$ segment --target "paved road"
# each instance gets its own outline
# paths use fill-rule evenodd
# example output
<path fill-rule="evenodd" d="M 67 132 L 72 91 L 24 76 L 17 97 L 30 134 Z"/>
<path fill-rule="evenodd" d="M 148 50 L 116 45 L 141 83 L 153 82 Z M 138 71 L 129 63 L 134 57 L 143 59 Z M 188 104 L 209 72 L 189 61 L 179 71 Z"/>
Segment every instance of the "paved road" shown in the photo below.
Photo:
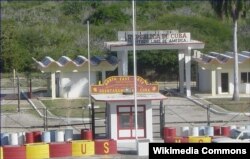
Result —
<path fill-rule="evenodd" d="M 165 126 L 192 126 L 207 125 L 208 121 L 208 110 L 183 97 L 168 97 L 168 99 L 164 101 L 165 109 Z M 15 126 L 28 126 L 43 125 L 43 121 L 44 120 L 33 114 L 28 114 L 24 112 L 13 114 L 2 114 L 1 123 L 3 127 L 8 125 Z M 250 117 L 240 113 L 223 115 L 217 114 L 211 112 L 209 113 L 210 117 L 211 125 L 218 125 L 222 126 L 227 125 L 246 125 L 250 124 Z M 54 124 L 66 122 L 64 119 L 56 121 L 54 120 L 49 121 L 50 124 Z M 9 104 L 11 103 L 16 104 L 16 101 L 11 101 L 5 100 L 0 104 Z M 159 105 L 159 101 L 154 101 L 152 105 Z M 6 130 L 3 128 L 1 131 L 10 131 L 10 129 Z M 21 103 L 25 103 L 26 101 L 21 100 Z M 159 118 L 155 118 L 154 120 L 159 120 Z M 23 129 L 24 132 L 27 129 Z M 104 121 L 99 121 L 102 122 Z"/>
<path fill-rule="evenodd" d="M 182 97 L 170 97 L 164 101 L 165 109 L 165 126 L 170 126 L 177 127 L 177 133 L 180 134 L 179 127 L 186 126 L 198 126 L 203 125 L 203 126 L 207 125 L 207 109 L 204 108 L 198 105 L 186 98 Z M 37 116 L 33 114 L 21 113 L 14 114 L 2 114 L 1 121 L 2 126 L 10 125 L 15 126 L 13 125 L 20 126 L 30 126 L 38 124 L 41 125 L 43 124 L 43 120 Z M 231 115 L 233 114 L 223 115 L 217 114 L 210 112 L 210 117 L 211 125 L 221 125 L 219 126 L 228 125 L 239 125 L 237 126 L 246 125 L 250 125 L 250 119 L 248 116 L 241 114 Z M 113 158 L 122 159 L 128 158 L 132 159 L 139 158 L 148 158 L 146 157 L 139 157 L 134 154 L 128 154 L 124 155 L 122 154 L 112 156 L 91 156 L 87 158 Z M 27 129 L 8 129 L 2 128 L 1 132 L 27 131 Z M 86 157 L 68 157 L 60 159 L 73 159 L 86 158 Z M 159 101 L 154 101 L 153 104 L 155 105 L 159 105 Z M 53 123 L 64 122 L 62 121 L 53 121 Z M 158 121 L 158 118 L 153 119 Z"/>

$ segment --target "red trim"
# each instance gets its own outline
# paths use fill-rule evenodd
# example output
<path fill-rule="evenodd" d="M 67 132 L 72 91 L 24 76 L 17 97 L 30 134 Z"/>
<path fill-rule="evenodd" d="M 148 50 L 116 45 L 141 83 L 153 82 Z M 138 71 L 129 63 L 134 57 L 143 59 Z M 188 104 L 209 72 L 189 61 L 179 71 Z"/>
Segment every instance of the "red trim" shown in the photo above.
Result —
<path fill-rule="evenodd" d="M 120 139 L 135 139 L 135 137 L 133 137 L 133 130 L 135 130 L 134 125 L 134 114 L 132 110 L 133 110 L 134 105 L 123 105 L 121 106 L 117 106 L 117 138 Z M 120 125 L 120 114 L 129 114 L 129 128 L 121 128 Z M 145 105 L 139 105 L 138 108 L 142 107 L 143 109 L 142 111 L 138 111 L 138 113 L 143 113 L 144 119 L 144 128 L 139 128 L 138 126 L 138 130 L 144 130 L 144 136 L 142 137 L 138 137 L 141 138 L 145 138 L 146 136 L 146 118 Z M 130 137 L 120 137 L 119 134 L 119 130 L 129 130 L 130 132 Z M 130 109 L 127 111 L 129 112 L 119 112 L 119 108 L 123 108 L 122 107 Z"/>

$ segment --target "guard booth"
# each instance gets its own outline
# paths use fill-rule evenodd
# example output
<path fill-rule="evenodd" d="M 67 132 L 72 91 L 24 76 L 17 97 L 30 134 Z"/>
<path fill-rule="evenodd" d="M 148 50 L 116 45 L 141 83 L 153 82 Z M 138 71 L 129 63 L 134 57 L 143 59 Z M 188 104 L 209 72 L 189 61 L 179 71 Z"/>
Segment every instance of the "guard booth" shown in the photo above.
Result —
<path fill-rule="evenodd" d="M 137 76 L 137 117 L 138 129 L 136 133 L 135 126 L 135 119 L 134 88 L 134 76 L 113 76 L 106 79 L 103 84 L 97 85 L 92 85 L 91 90 L 92 108 L 94 108 L 95 102 L 99 101 L 106 102 L 106 128 L 107 138 L 117 140 L 118 144 L 124 141 L 135 140 L 135 134 L 137 133 L 137 137 L 140 139 L 147 139 L 151 142 L 153 139 L 153 121 L 152 106 L 152 102 L 156 100 L 159 105 L 159 110 L 162 102 L 166 97 L 159 93 L 159 89 L 157 84 L 150 84 L 145 80 L 141 77 Z M 95 135 L 95 122 L 93 122 L 92 129 L 94 137 Z M 92 121 L 94 121 L 95 115 L 94 110 L 92 113 Z M 159 131 L 161 129 L 159 126 Z M 164 120 L 161 121 L 164 122 Z"/>

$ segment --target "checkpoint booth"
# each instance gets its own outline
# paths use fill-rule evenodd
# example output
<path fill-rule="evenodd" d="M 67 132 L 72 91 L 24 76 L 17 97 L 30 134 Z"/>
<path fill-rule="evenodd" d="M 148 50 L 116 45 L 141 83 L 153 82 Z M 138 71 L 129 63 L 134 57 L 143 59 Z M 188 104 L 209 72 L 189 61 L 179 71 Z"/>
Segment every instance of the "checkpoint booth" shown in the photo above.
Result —
<path fill-rule="evenodd" d="M 150 84 L 145 80 L 141 77 L 137 76 L 137 122 L 138 128 L 136 132 L 135 125 L 135 106 L 134 101 L 135 97 L 134 92 L 134 76 L 111 76 L 104 81 L 103 84 L 97 85 L 92 85 L 91 87 L 92 109 L 96 102 L 106 102 L 106 129 L 107 137 L 111 139 L 117 140 L 117 144 L 122 143 L 125 141 L 135 140 L 135 132 L 138 139 L 146 139 L 152 142 L 153 138 L 153 121 L 152 106 L 152 102 L 156 100 L 162 102 L 166 97 L 159 93 L 159 89 L 157 84 Z M 94 130 L 94 126 L 92 129 Z"/>

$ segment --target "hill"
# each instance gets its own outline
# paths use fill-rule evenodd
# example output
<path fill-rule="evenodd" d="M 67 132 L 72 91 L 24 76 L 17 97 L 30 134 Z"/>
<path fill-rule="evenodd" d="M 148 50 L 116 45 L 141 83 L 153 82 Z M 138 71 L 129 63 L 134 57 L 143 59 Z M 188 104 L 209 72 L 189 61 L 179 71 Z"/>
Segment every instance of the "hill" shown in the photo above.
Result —
<path fill-rule="evenodd" d="M 108 41 L 117 40 L 117 31 L 128 30 L 132 30 L 132 9 L 130 1 L 58 1 L 1 1 L 1 11 L 2 19 L 1 23 L 2 31 L 2 36 L 1 40 L 2 48 L 1 58 L 3 61 L 3 72 L 10 72 L 14 68 L 20 72 L 25 72 L 36 71 L 31 56 L 41 61 L 46 55 L 56 59 L 63 55 L 73 58 L 80 54 L 87 57 L 87 28 L 86 21 L 90 20 L 90 49 L 91 55 L 103 55 L 110 52 L 104 51 L 103 42 Z M 215 15 L 208 1 L 138 1 L 136 6 L 137 30 L 178 30 L 181 32 L 191 32 L 191 38 L 205 42 L 205 49 L 201 52 L 215 51 L 222 52 L 232 50 L 232 23 L 230 20 L 226 21 L 220 21 Z M 147 70 L 153 70 L 158 77 L 162 74 L 173 75 L 178 68 L 177 62 L 176 50 L 168 51 L 144 51 L 144 54 L 138 54 L 138 74 L 144 75 Z M 249 50 L 248 41 L 250 41 L 250 18 L 239 22 L 239 51 L 244 50 Z"/>

